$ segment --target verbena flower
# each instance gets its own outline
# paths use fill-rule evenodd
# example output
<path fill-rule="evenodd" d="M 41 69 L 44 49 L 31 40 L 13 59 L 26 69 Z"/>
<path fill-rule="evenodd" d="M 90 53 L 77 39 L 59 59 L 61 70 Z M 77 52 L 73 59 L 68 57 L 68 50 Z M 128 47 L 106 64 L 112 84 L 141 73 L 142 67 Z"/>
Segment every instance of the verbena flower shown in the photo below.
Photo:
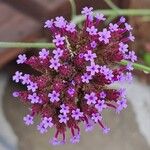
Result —
<path fill-rule="evenodd" d="M 105 124 L 101 113 L 105 110 L 114 109 L 114 111 L 118 113 L 127 107 L 127 101 L 125 95 L 125 89 L 116 89 L 110 88 L 110 85 L 116 82 L 131 81 L 132 77 L 131 71 L 133 70 L 132 63 L 136 61 L 137 57 L 134 51 L 129 50 L 128 41 L 134 41 L 134 37 L 131 32 L 132 28 L 126 21 L 124 17 L 122 17 L 114 24 L 110 23 L 107 27 L 103 28 L 101 26 L 102 22 L 106 19 L 103 14 L 97 14 L 94 18 L 92 8 L 85 7 L 81 13 L 87 18 L 83 24 L 82 29 L 73 23 L 66 21 L 62 16 L 46 21 L 44 27 L 50 31 L 53 37 L 53 43 L 55 44 L 55 48 L 51 50 L 43 48 L 36 56 L 32 56 L 29 58 L 24 54 L 18 56 L 17 64 L 26 64 L 30 66 L 35 70 L 39 72 L 39 75 L 24 74 L 21 72 L 17 71 L 13 77 L 13 81 L 21 83 L 26 87 L 26 90 L 22 91 L 13 92 L 13 96 L 20 98 L 23 102 L 28 103 L 30 107 L 29 112 L 23 119 L 26 125 L 31 125 L 34 123 L 34 119 L 38 114 L 41 118 L 41 122 L 37 126 L 37 130 L 42 134 L 46 133 L 51 128 L 55 128 L 56 132 L 50 140 L 51 145 L 55 145 L 64 144 L 66 141 L 66 133 L 67 129 L 70 130 L 71 135 L 70 142 L 74 144 L 80 142 L 80 124 L 83 123 L 85 127 L 85 131 L 90 131 L 94 128 L 94 124 L 98 124 L 104 134 L 106 134 L 111 130 Z M 127 66 L 122 66 L 117 63 L 124 59 L 131 61 Z"/>

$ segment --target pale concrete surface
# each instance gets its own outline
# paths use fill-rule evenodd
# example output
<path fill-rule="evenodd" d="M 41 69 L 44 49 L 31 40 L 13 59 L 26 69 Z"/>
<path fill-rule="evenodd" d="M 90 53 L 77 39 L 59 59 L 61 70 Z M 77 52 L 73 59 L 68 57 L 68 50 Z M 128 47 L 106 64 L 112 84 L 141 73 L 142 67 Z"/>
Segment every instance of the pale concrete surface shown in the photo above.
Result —
<path fill-rule="evenodd" d="M 6 119 L 6 118 L 3 111 L 3 98 L 4 92 L 6 88 L 8 77 L 9 76 L 3 73 L 0 73 L 0 150 L 15 150 L 17 149 L 17 145 L 18 139 L 9 123 Z"/>
<path fill-rule="evenodd" d="M 24 115 L 25 115 L 27 111 L 27 107 L 26 107 L 18 101 L 11 96 L 12 89 L 15 89 L 14 85 L 10 82 L 8 82 L 7 89 L 7 91 L 4 96 L 4 108 L 6 116 L 8 120 L 12 126 L 19 140 L 19 150 L 47 150 L 51 149 L 62 150 L 79 150 L 83 149 L 90 150 L 96 150 L 100 149 L 107 150 L 141 150 L 141 149 L 145 150 L 149 150 L 150 148 L 147 141 L 145 136 L 142 135 L 144 135 L 140 130 L 138 123 L 140 123 L 136 121 L 137 115 L 137 113 L 134 108 L 134 113 L 133 110 L 133 103 L 132 101 L 132 106 L 129 102 L 129 107 L 119 115 L 116 115 L 113 111 L 105 112 L 104 115 L 105 121 L 110 128 L 111 128 L 111 132 L 110 135 L 103 135 L 99 129 L 100 128 L 96 128 L 93 132 L 89 133 L 86 133 L 82 131 L 82 136 L 80 144 L 74 145 L 69 144 L 62 146 L 56 147 L 52 147 L 52 146 L 48 144 L 49 137 L 51 137 L 53 132 L 54 131 L 51 131 L 47 134 L 42 136 L 36 131 L 36 127 L 35 126 L 29 127 L 24 126 L 22 119 Z M 132 97 L 137 98 L 140 93 L 135 93 Z M 150 132 L 149 129 L 147 128 L 146 132 Z M 134 93 L 133 89 L 130 89 L 132 93 Z M 140 109 L 144 109 L 146 107 L 140 107 Z M 143 122 L 146 122 L 145 118 L 143 118 Z M 141 112 L 141 110 L 138 111 Z"/>

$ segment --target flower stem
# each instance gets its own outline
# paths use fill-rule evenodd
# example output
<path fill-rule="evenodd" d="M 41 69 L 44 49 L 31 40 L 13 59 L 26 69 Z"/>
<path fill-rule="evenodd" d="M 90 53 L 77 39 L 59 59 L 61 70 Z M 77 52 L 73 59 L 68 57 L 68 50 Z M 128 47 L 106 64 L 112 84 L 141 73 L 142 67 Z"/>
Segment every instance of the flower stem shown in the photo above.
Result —
<path fill-rule="evenodd" d="M 73 19 L 76 15 L 76 4 L 74 0 L 68 0 L 70 1 L 71 9 L 72 13 L 71 11 L 71 17 L 72 15 L 71 19 Z"/>
<path fill-rule="evenodd" d="M 52 43 L 33 43 L 19 42 L 0 42 L 0 48 L 54 48 L 54 44 Z"/>
<path fill-rule="evenodd" d="M 94 14 L 98 13 L 102 13 L 107 16 L 123 16 L 121 15 L 126 16 L 150 16 L 150 9 L 118 9 L 117 11 L 112 9 L 104 9 L 102 10 L 98 10 L 94 11 Z M 73 21 L 72 19 L 73 22 L 78 24 L 79 23 L 85 20 L 85 17 L 81 15 L 77 15 L 79 16 L 74 17 Z"/>
<path fill-rule="evenodd" d="M 133 63 L 132 62 L 134 68 L 138 70 L 143 71 L 145 73 L 150 73 L 150 67 L 140 64 L 136 63 Z M 128 65 L 126 64 L 131 63 L 130 61 L 122 60 L 122 61 L 118 63 L 122 65 Z"/>
<path fill-rule="evenodd" d="M 0 42 L 0 48 L 53 48 L 56 46 L 52 43 L 32 43 L 16 42 Z M 143 71 L 145 73 L 150 73 L 150 67 L 148 67 L 144 65 L 136 63 L 133 63 L 133 66 L 135 69 Z M 118 63 L 122 65 L 126 65 L 130 62 L 125 60 L 124 60 Z"/>

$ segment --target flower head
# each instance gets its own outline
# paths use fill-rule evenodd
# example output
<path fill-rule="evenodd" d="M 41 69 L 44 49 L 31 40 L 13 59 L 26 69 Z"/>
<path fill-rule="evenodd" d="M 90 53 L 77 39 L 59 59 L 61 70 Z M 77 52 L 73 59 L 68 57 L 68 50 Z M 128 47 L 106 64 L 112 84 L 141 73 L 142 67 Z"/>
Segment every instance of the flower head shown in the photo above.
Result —
<path fill-rule="evenodd" d="M 98 124 L 104 134 L 107 134 L 110 130 L 104 122 L 103 111 L 111 109 L 118 113 L 127 107 L 126 93 L 124 88 L 113 88 L 112 84 L 118 82 L 127 81 L 131 82 L 133 77 L 131 72 L 133 69 L 132 63 L 136 61 L 137 57 L 134 51 L 130 51 L 128 42 L 134 41 L 134 37 L 131 32 L 132 28 L 126 21 L 125 17 L 121 17 L 118 22 L 109 24 L 104 29 L 102 24 L 106 19 L 103 14 L 96 14 L 92 13 L 93 7 L 84 7 L 81 13 L 86 17 L 84 17 L 83 27 L 78 27 L 75 23 L 69 22 L 62 16 L 46 21 L 44 27 L 48 29 L 52 35 L 54 48 L 50 50 L 44 48 L 40 50 L 38 54 L 27 58 L 25 54 L 19 54 L 17 62 L 19 64 L 25 63 L 35 70 L 30 74 L 23 74 L 22 72 L 16 71 L 12 79 L 17 83 L 24 85 L 24 91 L 13 92 L 14 97 L 21 99 L 21 102 L 27 103 L 29 106 L 30 115 L 25 116 L 23 119 L 26 125 L 32 125 L 34 121 L 32 120 L 37 116 L 41 118 L 41 120 L 36 129 L 42 134 L 48 132 L 50 128 L 54 128 L 55 130 L 54 136 L 50 139 L 50 144 L 55 145 L 61 145 L 66 143 L 66 133 L 69 129 L 70 135 L 70 141 L 72 144 L 79 143 L 80 139 L 80 124 L 83 123 L 86 131 L 90 131 Z M 127 60 L 133 62 L 127 64 L 127 66 L 117 65 L 123 60 Z M 100 31 L 99 27 L 103 28 Z"/>

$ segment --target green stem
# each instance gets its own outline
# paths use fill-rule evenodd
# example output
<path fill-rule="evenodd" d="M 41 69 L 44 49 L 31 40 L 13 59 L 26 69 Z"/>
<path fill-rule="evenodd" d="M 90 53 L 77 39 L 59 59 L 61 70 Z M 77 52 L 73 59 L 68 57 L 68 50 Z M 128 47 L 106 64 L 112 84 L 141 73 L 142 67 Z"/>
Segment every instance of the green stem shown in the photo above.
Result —
<path fill-rule="evenodd" d="M 0 48 L 53 48 L 56 46 L 52 43 L 32 43 L 16 42 L 0 42 Z M 136 63 L 133 63 L 133 67 L 138 70 L 144 71 L 146 73 L 150 73 L 150 67 L 148 67 L 144 65 Z M 124 65 L 126 65 L 131 62 L 124 60 L 119 63 L 119 64 Z"/>
<path fill-rule="evenodd" d="M 121 9 L 115 5 L 111 0 L 104 0 L 110 8 L 111 8 L 116 11 L 118 11 L 118 9 Z"/>
<path fill-rule="evenodd" d="M 98 13 L 102 13 L 107 16 L 150 16 L 150 9 L 119 9 L 116 11 L 115 11 L 111 9 L 104 9 L 102 10 L 98 10 L 94 11 L 94 14 Z M 85 20 L 85 17 L 81 15 L 79 15 L 75 17 L 74 18 L 72 21 L 77 24 Z"/>
<path fill-rule="evenodd" d="M 70 1 L 71 9 L 72 12 L 71 13 L 72 17 L 70 18 L 73 19 L 76 15 L 76 4 L 74 0 L 68 0 Z"/>
<path fill-rule="evenodd" d="M 54 48 L 54 44 L 52 43 L 33 43 L 19 42 L 0 42 L 0 48 Z"/>
<path fill-rule="evenodd" d="M 136 63 L 132 63 L 134 68 L 138 70 L 143 71 L 145 73 L 150 73 L 150 67 L 148 67 L 144 65 Z M 119 64 L 123 65 L 127 65 L 127 64 L 132 62 L 124 60 L 119 63 Z"/>

